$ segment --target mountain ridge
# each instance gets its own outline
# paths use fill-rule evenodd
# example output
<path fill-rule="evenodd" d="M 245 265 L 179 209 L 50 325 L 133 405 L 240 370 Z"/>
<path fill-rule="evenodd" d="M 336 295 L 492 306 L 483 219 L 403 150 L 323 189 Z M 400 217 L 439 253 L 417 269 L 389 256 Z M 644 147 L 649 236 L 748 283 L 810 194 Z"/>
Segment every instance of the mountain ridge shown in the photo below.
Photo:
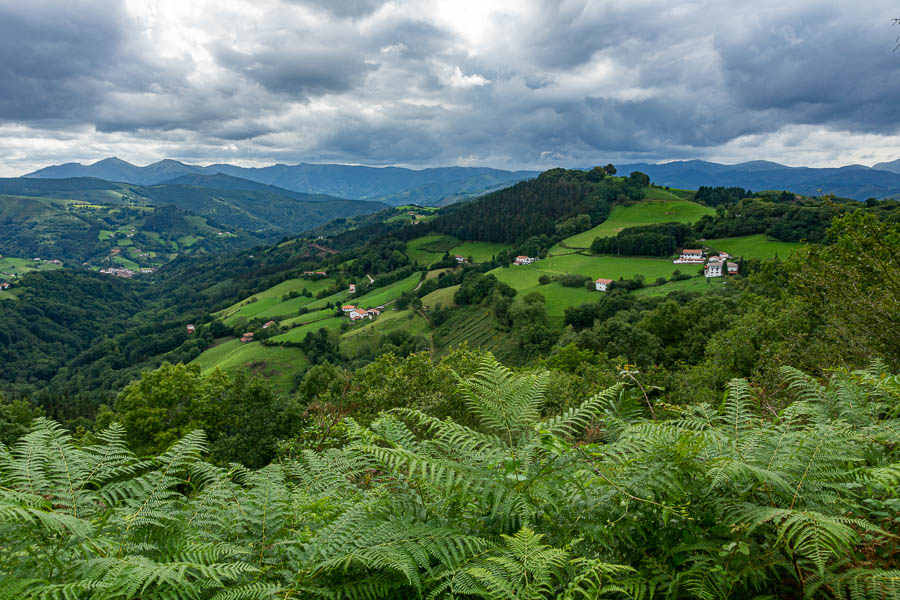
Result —
<path fill-rule="evenodd" d="M 900 173 L 857 165 L 850 165 L 832 168 L 791 167 L 768 161 L 752 161 L 730 165 L 698 160 L 689 160 L 655 164 L 639 163 L 616 165 L 621 175 L 637 170 L 647 174 L 655 184 L 686 189 L 696 189 L 703 186 L 741 187 L 755 191 L 772 190 L 787 190 L 804 195 L 815 196 L 831 193 L 841 197 L 864 200 L 870 197 L 881 198 L 900 196 Z"/>
<path fill-rule="evenodd" d="M 190 165 L 171 159 L 165 159 L 140 168 L 114 156 L 91 164 L 69 163 L 49 166 L 27 174 L 22 178 L 57 178 L 90 177 L 145 186 L 159 185 L 181 177 L 225 175 L 305 194 L 322 194 L 346 199 L 379 201 L 394 205 L 415 202 L 421 204 L 438 204 L 448 198 L 458 198 L 478 195 L 537 176 L 538 171 L 509 171 L 484 167 L 441 167 L 418 170 L 392 166 L 378 167 L 334 164 L 300 163 L 296 165 L 277 164 L 264 167 L 243 167 L 227 164 L 215 164 L 207 166 Z"/>

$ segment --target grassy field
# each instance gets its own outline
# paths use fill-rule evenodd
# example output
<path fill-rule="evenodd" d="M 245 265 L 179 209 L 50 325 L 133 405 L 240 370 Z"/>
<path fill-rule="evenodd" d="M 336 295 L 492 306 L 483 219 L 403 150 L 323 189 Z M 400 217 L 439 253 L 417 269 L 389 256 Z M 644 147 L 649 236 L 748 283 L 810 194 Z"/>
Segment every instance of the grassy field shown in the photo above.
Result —
<path fill-rule="evenodd" d="M 454 294 L 459 289 L 460 285 L 455 285 L 449 287 L 436 290 L 426 295 L 422 298 L 423 305 L 427 307 L 432 308 L 439 304 L 441 304 L 444 308 L 454 306 Z"/>
<path fill-rule="evenodd" d="M 299 326 L 292 329 L 287 332 L 271 338 L 274 342 L 286 341 L 299 342 L 303 340 L 308 333 L 313 333 L 322 328 L 331 330 L 340 328 L 341 324 L 348 320 L 343 317 L 334 317 L 314 322 Z"/>
<path fill-rule="evenodd" d="M 2 257 L 0 260 L 0 281 L 8 281 L 12 279 L 4 273 L 14 274 L 21 276 L 29 272 L 37 271 L 56 270 L 62 268 L 60 265 L 44 262 L 36 262 L 32 259 L 8 257 Z"/>
<path fill-rule="evenodd" d="M 467 258 L 471 256 L 474 262 L 487 262 L 503 250 L 508 250 L 512 247 L 507 244 L 487 242 L 465 242 L 454 247 L 449 251 L 451 255 L 459 255 Z"/>
<path fill-rule="evenodd" d="M 217 368 L 227 371 L 246 367 L 266 377 L 279 391 L 286 392 L 291 389 L 295 376 L 306 369 L 309 364 L 304 354 L 299 348 L 272 346 L 263 346 L 260 342 L 242 343 L 237 338 L 207 349 L 191 363 L 199 365 L 205 374 Z"/>
<path fill-rule="evenodd" d="M 476 242 L 470 241 L 462 242 L 452 236 L 439 234 L 432 234 L 408 241 L 406 253 L 410 260 L 416 261 L 420 264 L 425 265 L 431 264 L 441 259 L 445 253 L 467 257 L 471 256 L 475 262 L 486 262 L 503 250 L 508 250 L 512 247 L 507 244 L 488 242 Z"/>
<path fill-rule="evenodd" d="M 0 290 L 0 300 L 16 300 L 17 298 L 16 296 L 9 292 L 4 290 Z"/>
<path fill-rule="evenodd" d="M 455 246 L 460 244 L 459 240 L 449 235 L 433 234 L 417 238 L 406 243 L 406 253 L 410 260 L 423 265 L 428 265 L 441 259 L 445 253 Z"/>
<path fill-rule="evenodd" d="M 351 298 L 348 303 L 367 308 L 383 305 L 388 302 L 399 298 L 402 293 L 413 289 L 417 286 L 422 275 L 417 272 L 404 279 L 385 287 L 376 289 L 358 298 Z"/>
<path fill-rule="evenodd" d="M 382 336 L 393 331 L 405 331 L 414 336 L 421 336 L 426 338 L 430 337 L 430 328 L 427 321 L 419 314 L 409 310 L 402 311 L 387 311 L 373 321 L 364 321 L 342 336 L 341 349 L 347 355 L 352 357 L 369 354 L 376 349 Z"/>
<path fill-rule="evenodd" d="M 276 317 L 287 316 L 297 312 L 301 306 L 310 305 L 315 302 L 315 298 L 302 296 L 283 301 L 282 297 L 292 291 L 300 292 L 305 288 L 313 294 L 327 287 L 330 283 L 323 279 L 315 280 L 297 279 L 287 280 L 216 313 L 226 324 L 230 324 L 240 317 L 250 318 L 271 316 Z M 256 302 L 250 299 L 257 298 Z"/>
<path fill-rule="evenodd" d="M 796 242 L 785 242 L 771 239 L 763 234 L 708 240 L 704 243 L 709 247 L 719 251 L 723 251 L 737 257 L 767 259 L 777 255 L 782 258 L 786 257 L 803 244 Z"/>
<path fill-rule="evenodd" d="M 570 254 L 561 256 L 555 256 L 527 265 L 495 269 L 489 272 L 499 279 L 517 289 L 520 295 L 535 291 L 545 296 L 548 315 L 552 317 L 562 316 L 566 307 L 597 300 L 599 292 L 579 287 L 566 287 L 556 282 L 541 285 L 538 280 L 541 275 L 580 274 L 594 279 L 602 277 L 615 280 L 621 278 L 630 279 L 639 274 L 643 275 L 647 283 L 651 283 L 659 277 L 669 278 L 674 270 L 683 265 L 673 265 L 670 259 L 662 258 L 622 257 L 605 255 L 597 256 L 587 256 L 579 254 Z"/>
<path fill-rule="evenodd" d="M 613 236 L 623 228 L 668 222 L 693 223 L 705 215 L 716 213 L 713 209 L 690 201 L 678 199 L 672 194 L 673 199 L 647 200 L 631 205 L 617 205 L 612 208 L 609 218 L 603 223 L 589 230 L 564 239 L 562 243 L 571 248 L 589 248 L 594 238 Z M 551 254 L 565 253 L 566 249 L 558 245 L 551 249 Z M 670 194 L 665 190 L 654 190 L 654 192 Z"/>
<path fill-rule="evenodd" d="M 669 282 L 662 286 L 650 286 L 635 290 L 632 293 L 639 296 L 663 296 L 675 291 L 694 292 L 704 293 L 713 289 L 719 289 L 728 279 L 727 277 L 717 278 L 711 278 L 707 284 L 707 278 L 700 276 L 696 276 L 689 279 L 673 282 Z"/>
<path fill-rule="evenodd" d="M 335 313 L 335 309 L 323 309 L 321 310 L 309 312 L 299 316 L 284 320 L 281 323 L 282 326 L 292 326 L 325 319 L 331 316 Z"/>

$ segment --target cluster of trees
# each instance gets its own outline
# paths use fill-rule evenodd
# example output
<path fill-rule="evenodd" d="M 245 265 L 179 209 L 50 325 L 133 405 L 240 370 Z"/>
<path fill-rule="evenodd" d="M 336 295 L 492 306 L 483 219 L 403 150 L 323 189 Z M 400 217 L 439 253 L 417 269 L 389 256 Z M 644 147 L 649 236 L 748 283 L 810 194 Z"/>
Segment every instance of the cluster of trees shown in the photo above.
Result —
<path fill-rule="evenodd" d="M 591 251 L 597 253 L 654 256 L 671 256 L 677 248 L 684 246 L 689 240 L 693 240 L 696 236 L 691 225 L 673 222 L 667 223 L 625 228 L 618 232 L 615 237 L 597 238 L 592 242 Z"/>
<path fill-rule="evenodd" d="M 465 305 L 478 304 L 489 298 L 492 298 L 495 294 L 511 298 L 516 295 L 516 290 L 507 284 L 496 279 L 496 277 L 490 274 L 483 274 L 476 271 L 468 274 L 454 294 L 454 302 L 459 305 Z"/>
<path fill-rule="evenodd" d="M 742 200 L 713 216 L 704 216 L 695 225 L 695 230 L 698 237 L 710 239 L 763 233 L 783 241 L 795 241 L 824 242 L 826 232 L 835 216 L 847 211 L 848 206 L 815 201 L 807 205 L 796 203 L 782 203 L 754 198 Z"/>
<path fill-rule="evenodd" d="M 753 192 L 744 189 L 740 187 L 706 186 L 700 186 L 697 190 L 694 197 L 695 201 L 714 207 L 732 205 L 743 199 L 754 197 Z"/>
<path fill-rule="evenodd" d="M 490 241 L 515 244 L 534 236 L 544 235 L 557 236 L 557 223 L 567 222 L 566 228 L 583 226 L 581 215 L 587 215 L 591 226 L 601 223 L 608 217 L 611 202 L 621 197 L 642 197 L 643 189 L 639 183 L 611 178 L 598 180 L 588 172 L 553 169 L 543 173 L 536 179 L 521 182 L 511 187 L 491 193 L 471 201 L 456 204 L 442 211 L 437 218 L 424 225 L 430 230 L 453 235 L 460 239 Z"/>

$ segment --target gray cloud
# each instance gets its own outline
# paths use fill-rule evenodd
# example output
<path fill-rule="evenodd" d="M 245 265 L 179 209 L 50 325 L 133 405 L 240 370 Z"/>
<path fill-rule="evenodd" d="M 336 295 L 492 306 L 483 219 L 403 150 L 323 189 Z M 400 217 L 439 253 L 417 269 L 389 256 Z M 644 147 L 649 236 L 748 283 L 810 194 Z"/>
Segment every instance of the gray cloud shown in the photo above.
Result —
<path fill-rule="evenodd" d="M 113 153 L 137 161 L 173 156 L 200 161 L 337 161 L 374 164 L 432 165 L 476 162 L 509 167 L 591 164 L 599 160 L 707 157 L 794 159 L 803 152 L 819 163 L 887 160 L 900 155 L 900 56 L 891 52 L 897 32 L 888 25 L 898 11 L 886 0 L 851 6 L 807 0 L 790 3 L 768 0 L 753 4 L 704 0 L 692 3 L 556 0 L 471 5 L 414 0 L 278 0 L 225 7 L 160 2 L 144 12 L 128 12 L 120 2 L 81 4 L 49 0 L 0 5 L 0 157 L 7 171 L 23 172 L 43 161 L 89 160 Z"/>

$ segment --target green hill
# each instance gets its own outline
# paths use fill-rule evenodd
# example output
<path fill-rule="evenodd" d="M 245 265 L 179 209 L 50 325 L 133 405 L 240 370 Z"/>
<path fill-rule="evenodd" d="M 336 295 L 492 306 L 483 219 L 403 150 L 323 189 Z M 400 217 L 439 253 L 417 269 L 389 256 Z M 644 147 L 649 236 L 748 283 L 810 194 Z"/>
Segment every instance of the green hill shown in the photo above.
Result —
<path fill-rule="evenodd" d="M 778 240 L 774 240 L 763 234 L 706 240 L 704 244 L 716 250 L 726 252 L 736 257 L 751 258 L 772 258 L 776 256 L 784 258 L 803 244 L 796 242 L 786 242 Z"/>
<path fill-rule="evenodd" d="M 200 366 L 204 373 L 208 373 L 217 368 L 227 372 L 243 368 L 249 369 L 267 378 L 278 389 L 284 392 L 290 390 L 298 373 L 302 373 L 309 364 L 303 352 L 297 348 L 274 346 L 265 346 L 258 342 L 243 343 L 236 338 L 219 344 L 205 351 L 191 362 Z"/>
<path fill-rule="evenodd" d="M 218 253 L 258 244 L 272 238 L 235 229 L 227 229 L 207 218 L 172 206 L 155 206 L 129 202 L 121 198 L 112 203 L 102 204 L 78 200 L 44 197 L 0 196 L 0 253 L 4 254 L 55 259 L 77 264 L 86 262 L 95 267 L 117 263 L 132 268 L 161 266 L 176 257 L 198 253 Z"/>
<path fill-rule="evenodd" d="M 589 248 L 595 238 L 614 236 L 619 230 L 630 227 L 670 222 L 693 223 L 705 215 L 715 214 L 715 210 L 688 200 L 676 199 L 650 199 L 639 202 L 613 206 L 608 218 L 602 223 L 588 230 L 565 239 L 551 250 L 552 254 L 565 253 L 567 248 Z"/>

